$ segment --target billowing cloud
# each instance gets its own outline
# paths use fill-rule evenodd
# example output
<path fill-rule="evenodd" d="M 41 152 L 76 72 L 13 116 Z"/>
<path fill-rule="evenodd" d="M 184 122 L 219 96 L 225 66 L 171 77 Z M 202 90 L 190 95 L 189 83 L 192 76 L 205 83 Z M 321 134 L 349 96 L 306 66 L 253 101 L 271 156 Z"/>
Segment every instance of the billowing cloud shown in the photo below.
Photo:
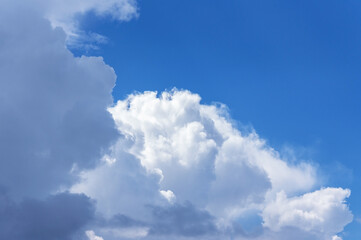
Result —
<path fill-rule="evenodd" d="M 99 213 L 111 218 L 111 213 L 118 213 L 142 221 L 147 232 L 144 237 L 151 239 L 157 234 L 159 238 L 165 235 L 183 237 L 204 237 L 208 240 L 212 236 L 233 236 L 242 239 L 255 238 L 264 239 L 281 239 L 280 236 L 289 236 L 296 232 L 305 239 L 330 239 L 342 230 L 353 218 L 344 201 L 349 195 L 349 190 L 330 188 L 314 191 L 318 184 L 316 169 L 310 164 L 305 162 L 291 163 L 284 159 L 254 132 L 246 135 L 235 128 L 228 116 L 224 105 L 201 105 L 199 96 L 186 91 L 173 90 L 159 95 L 155 92 L 146 92 L 142 94 L 134 94 L 109 109 L 121 136 L 116 144 L 112 146 L 110 154 L 103 158 L 103 163 L 93 170 L 81 173 L 82 181 L 72 187 L 72 192 L 85 194 L 97 200 Z M 158 209 L 155 214 L 162 217 L 154 218 L 154 209 Z M 193 225 L 193 219 L 197 219 L 197 225 Z M 112 239 L 111 234 L 107 234 L 107 239 Z"/>
<path fill-rule="evenodd" d="M 352 221 L 352 215 L 344 201 L 344 199 L 349 197 L 351 191 L 338 188 L 326 188 L 318 191 L 305 194 L 299 197 L 287 198 L 284 192 L 278 193 L 276 199 L 267 205 L 263 212 L 264 225 L 275 231 L 279 231 L 285 227 L 296 227 L 308 232 L 319 232 L 331 238 L 335 234 L 342 231 L 344 226 Z"/>

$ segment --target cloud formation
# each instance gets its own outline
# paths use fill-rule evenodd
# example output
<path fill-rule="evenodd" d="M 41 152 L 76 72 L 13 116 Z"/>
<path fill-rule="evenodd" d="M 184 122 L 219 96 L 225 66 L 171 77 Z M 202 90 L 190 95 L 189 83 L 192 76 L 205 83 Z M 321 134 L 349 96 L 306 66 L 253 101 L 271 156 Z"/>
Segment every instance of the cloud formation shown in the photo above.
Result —
<path fill-rule="evenodd" d="M 328 236 L 332 236 L 337 233 L 342 231 L 345 225 L 352 221 L 352 215 L 343 201 L 350 196 L 350 191 L 346 189 L 336 188 L 326 188 L 318 191 L 305 194 L 299 197 L 287 198 L 284 192 L 278 193 L 276 199 L 267 205 L 263 212 L 264 225 L 275 231 L 279 231 L 282 227 L 297 227 L 307 232 L 319 232 Z"/>
<path fill-rule="evenodd" d="M 134 94 L 114 104 L 111 92 L 117 78 L 113 70 L 101 57 L 75 57 L 66 47 L 66 38 L 77 34 L 76 15 L 93 11 L 97 16 L 109 15 L 118 20 L 125 21 L 137 16 L 136 2 L 131 0 L 85 1 L 38 1 L 23 3 L 6 0 L 0 0 L 0 196 L 0 239 L 83 239 L 96 240 L 145 239 L 279 239 L 341 239 L 337 234 L 353 219 L 346 202 L 351 190 L 338 188 L 319 188 L 316 168 L 309 163 L 303 162 L 292 163 L 283 158 L 254 132 L 247 134 L 241 132 L 233 125 L 225 106 L 219 104 L 211 105 L 202 104 L 200 96 L 189 92 L 175 90 L 159 94 L 152 92 Z"/>
<path fill-rule="evenodd" d="M 84 193 L 98 201 L 98 212 L 110 218 L 112 213 L 120 213 L 143 222 L 147 233 L 143 237 L 151 239 L 155 235 L 163 236 L 194 237 L 204 236 L 208 240 L 210 235 L 227 237 L 236 236 L 241 239 L 255 238 L 278 239 L 280 234 L 288 236 L 297 232 L 302 236 L 309 236 L 313 239 L 330 239 L 352 220 L 352 216 L 344 201 L 350 194 L 349 190 L 330 188 L 313 191 L 318 185 L 316 170 L 313 166 L 306 162 L 291 163 L 284 159 L 254 132 L 246 135 L 235 128 L 228 116 L 224 105 L 205 105 L 200 103 L 200 97 L 187 91 L 172 90 L 158 95 L 155 91 L 141 94 L 133 94 L 109 109 L 121 136 L 116 144 L 111 147 L 111 152 L 99 167 L 81 174 L 83 180 L 71 188 L 73 193 Z M 252 224 L 246 224 L 249 219 L 259 219 Z M 161 222 L 154 218 L 154 208 L 159 218 Z M 198 226 L 191 223 L 197 218 Z M 113 239 L 110 233 L 106 239 Z"/>

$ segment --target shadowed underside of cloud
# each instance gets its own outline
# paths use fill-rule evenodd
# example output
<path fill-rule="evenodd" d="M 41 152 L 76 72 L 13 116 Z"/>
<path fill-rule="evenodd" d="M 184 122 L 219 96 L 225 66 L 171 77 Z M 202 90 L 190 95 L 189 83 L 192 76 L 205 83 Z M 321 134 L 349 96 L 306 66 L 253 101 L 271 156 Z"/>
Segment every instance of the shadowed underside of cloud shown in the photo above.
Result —
<path fill-rule="evenodd" d="M 0 239 L 86 239 L 95 240 L 142 239 L 308 239 L 332 240 L 353 219 L 345 200 L 350 194 L 350 190 L 338 188 L 325 188 L 315 191 L 319 186 L 316 170 L 310 163 L 300 162 L 291 164 L 254 132 L 246 135 L 233 126 L 224 105 L 204 105 L 197 94 L 175 90 L 159 94 L 152 92 L 133 94 L 114 105 L 111 93 L 116 77 L 114 71 L 99 57 L 74 57 L 66 47 L 65 40 L 77 30 L 75 15 L 93 11 L 99 15 L 108 14 L 119 20 L 127 20 L 137 15 L 136 2 L 131 0 L 84 1 L 36 1 L 21 4 L 6 0 L 0 0 L 0 187 Z"/>
<path fill-rule="evenodd" d="M 158 235 L 175 235 L 192 236 L 211 235 L 216 233 L 216 228 L 213 217 L 206 211 L 197 210 L 196 208 L 189 203 L 184 205 L 175 204 L 167 208 L 157 207 L 158 206 L 151 207 L 152 211 L 153 218 L 153 223 L 149 231 L 149 234 Z"/>
<path fill-rule="evenodd" d="M 23 239 L 34 240 L 42 239 L 57 240 L 64 240 L 69 239 L 83 227 L 93 218 L 94 212 L 94 206 L 90 199 L 84 195 L 64 193 L 51 196 L 44 200 L 27 199 L 18 203 L 14 202 L 3 192 L 0 196 L 0 235 L 1 239 L 23 240 Z"/>

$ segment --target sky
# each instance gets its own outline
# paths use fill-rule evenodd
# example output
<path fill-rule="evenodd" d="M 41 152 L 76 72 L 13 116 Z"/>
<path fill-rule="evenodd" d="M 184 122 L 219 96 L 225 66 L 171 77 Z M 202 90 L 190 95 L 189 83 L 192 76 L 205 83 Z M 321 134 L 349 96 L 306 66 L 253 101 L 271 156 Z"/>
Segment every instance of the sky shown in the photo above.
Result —
<path fill-rule="evenodd" d="M 360 239 L 361 209 L 360 166 L 361 102 L 360 90 L 361 36 L 361 3 L 357 1 L 285 1 L 201 0 L 197 1 L 133 0 L 38 0 L 20 1 L 0 0 L 0 237 L 5 239 L 94 240 L 165 239 L 170 240 L 199 239 L 280 240 L 284 239 L 337 240 Z"/>

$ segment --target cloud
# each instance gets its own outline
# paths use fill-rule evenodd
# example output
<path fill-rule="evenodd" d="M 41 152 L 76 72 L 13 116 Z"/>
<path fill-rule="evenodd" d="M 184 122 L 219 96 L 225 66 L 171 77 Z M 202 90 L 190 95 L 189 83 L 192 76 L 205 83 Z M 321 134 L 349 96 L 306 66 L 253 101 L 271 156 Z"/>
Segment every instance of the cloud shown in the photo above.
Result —
<path fill-rule="evenodd" d="M 90 230 L 86 231 L 86 236 L 87 236 L 89 240 L 104 240 L 103 238 L 95 235 L 94 231 Z"/>
<path fill-rule="evenodd" d="M 160 177 L 157 173 L 149 173 L 141 166 L 140 161 L 133 156 L 120 150 L 127 144 L 121 140 L 113 147 L 115 163 L 111 163 L 103 161 L 95 170 L 85 171 L 81 174 L 82 181 L 76 184 L 71 188 L 71 192 L 78 193 L 82 192 L 97 200 L 98 210 L 108 218 L 118 213 L 137 219 L 138 218 L 145 220 L 147 219 L 146 209 L 146 205 L 157 204 L 168 202 L 161 194 L 158 189 Z"/>
<path fill-rule="evenodd" d="M 97 168 L 81 173 L 82 181 L 70 188 L 73 193 L 84 193 L 98 201 L 98 212 L 109 218 L 112 213 L 126 214 L 129 218 L 141 220 L 148 231 L 144 239 L 153 239 L 154 235 L 171 237 L 175 239 L 198 237 L 208 239 L 212 236 L 235 237 L 242 239 L 286 239 L 296 233 L 304 239 L 330 239 L 334 235 L 342 231 L 343 227 L 352 220 L 352 216 L 344 202 L 349 195 L 349 190 L 329 188 L 314 191 L 318 186 L 317 171 L 311 164 L 304 162 L 290 162 L 281 158 L 277 151 L 268 146 L 254 131 L 247 135 L 234 128 L 224 105 L 202 105 L 199 96 L 188 91 L 173 90 L 159 95 L 155 92 L 132 94 L 109 109 L 121 136 L 111 148 L 111 152 Z M 307 205 L 312 198 L 320 199 L 323 209 L 317 209 L 317 202 Z M 316 222 L 310 218 L 296 216 L 300 211 L 305 217 L 309 214 L 323 220 Z M 158 218 L 154 218 L 154 211 L 150 211 L 148 206 L 155 206 L 151 209 L 157 209 Z M 292 216 L 290 220 L 283 222 L 284 216 Z M 197 219 L 199 225 L 193 225 L 193 219 Z M 173 201 L 166 200 L 169 196 L 174 196 Z M 250 219 L 256 219 L 251 223 L 246 222 Z M 110 233 L 106 238 L 113 239 Z"/>
<path fill-rule="evenodd" d="M 54 0 L 36 0 L 19 2 L 8 0 L 0 0 L 0 4 L 7 8 L 11 6 L 19 10 L 22 10 L 26 12 L 33 11 L 38 17 L 43 17 L 50 21 L 53 28 L 60 27 L 66 34 L 67 44 L 72 47 L 93 48 L 97 48 L 97 44 L 102 44 L 107 42 L 107 38 L 97 33 L 84 31 L 80 26 L 79 18 L 90 12 L 95 14 L 98 17 L 109 17 L 116 21 L 128 21 L 134 18 L 138 17 L 138 8 L 136 0 Z"/>
<path fill-rule="evenodd" d="M 0 196 L 0 238 L 18 240 L 26 239 L 30 240 L 45 239 L 53 240 L 60 239 L 64 240 L 69 239 L 92 219 L 94 215 L 94 207 L 92 201 L 84 195 L 64 193 L 53 195 L 44 200 L 28 199 L 22 201 L 18 204 L 13 202 L 3 191 Z"/>
<path fill-rule="evenodd" d="M 14 2 L 0 1 L 0 133 L 0 188 L 7 192 L 1 196 L 0 233 L 2 239 L 70 239 L 92 219 L 93 214 L 92 201 L 84 195 L 61 193 L 77 180 L 79 171 L 94 167 L 118 136 L 113 120 L 106 108 L 114 102 L 111 93 L 116 77 L 112 68 L 105 64 L 101 57 L 75 57 L 65 46 L 66 33 L 60 28 L 53 29 L 49 21 L 25 3 L 21 7 Z"/>
<path fill-rule="evenodd" d="M 216 228 L 213 217 L 206 211 L 197 209 L 189 203 L 183 205 L 177 204 L 173 205 L 166 208 L 153 206 L 151 207 L 153 219 L 151 229 L 150 227 L 149 234 L 152 235 L 169 235 L 192 236 L 211 235 L 217 233 Z"/>
<path fill-rule="evenodd" d="M 54 27 L 59 26 L 63 28 L 67 32 L 73 32 L 76 23 L 74 22 L 77 14 L 84 14 L 92 10 L 96 15 L 101 16 L 107 15 L 118 21 L 128 21 L 133 18 L 138 16 L 137 8 L 137 4 L 136 0 L 104 0 L 100 1 L 94 0 L 53 0 L 47 1 L 41 0 L 37 0 L 35 3 L 43 7 L 47 18 L 49 19 Z"/>
<path fill-rule="evenodd" d="M 275 231 L 280 231 L 281 228 L 286 227 L 297 227 L 307 232 L 316 232 L 324 234 L 330 238 L 335 234 L 342 231 L 344 226 L 352 221 L 352 215 L 345 203 L 345 199 L 350 196 L 350 191 L 346 189 L 336 188 L 325 188 L 320 190 L 302 195 L 298 197 L 288 198 L 283 191 L 279 193 L 274 201 L 268 204 L 262 213 L 264 221 L 264 225 Z"/>
<path fill-rule="evenodd" d="M 84 32 L 79 26 L 78 17 L 87 13 L 91 12 L 95 13 L 98 17 L 108 16 L 117 21 L 128 21 L 134 18 L 138 17 L 138 9 L 136 0 L 75 0 L 37 0 L 36 3 L 43 8 L 44 16 L 49 19 L 53 27 L 61 27 L 66 33 L 68 37 L 67 43 L 73 47 L 77 47 L 96 48 L 96 44 L 100 44 L 107 42 L 107 38 L 97 33 L 89 32 Z"/>
<path fill-rule="evenodd" d="M 0 13 L 1 44 L 0 93 L 0 143 L 0 183 L 9 189 L 9 194 L 17 198 L 28 196 L 44 196 L 53 191 L 57 191 L 60 185 L 68 186 L 74 180 L 77 169 L 93 167 L 117 135 L 112 118 L 105 108 L 113 103 L 111 93 L 116 77 L 112 68 L 106 65 L 101 57 L 85 57 L 75 58 L 65 47 L 65 33 L 59 29 L 52 29 L 49 22 L 30 11 L 23 11 L 9 7 L 5 8 L 1 7 Z"/>
<path fill-rule="evenodd" d="M 169 203 L 170 202 L 171 203 L 175 201 L 176 197 L 173 192 L 169 190 L 165 191 L 164 190 L 160 190 L 161 195 L 167 199 Z"/>

